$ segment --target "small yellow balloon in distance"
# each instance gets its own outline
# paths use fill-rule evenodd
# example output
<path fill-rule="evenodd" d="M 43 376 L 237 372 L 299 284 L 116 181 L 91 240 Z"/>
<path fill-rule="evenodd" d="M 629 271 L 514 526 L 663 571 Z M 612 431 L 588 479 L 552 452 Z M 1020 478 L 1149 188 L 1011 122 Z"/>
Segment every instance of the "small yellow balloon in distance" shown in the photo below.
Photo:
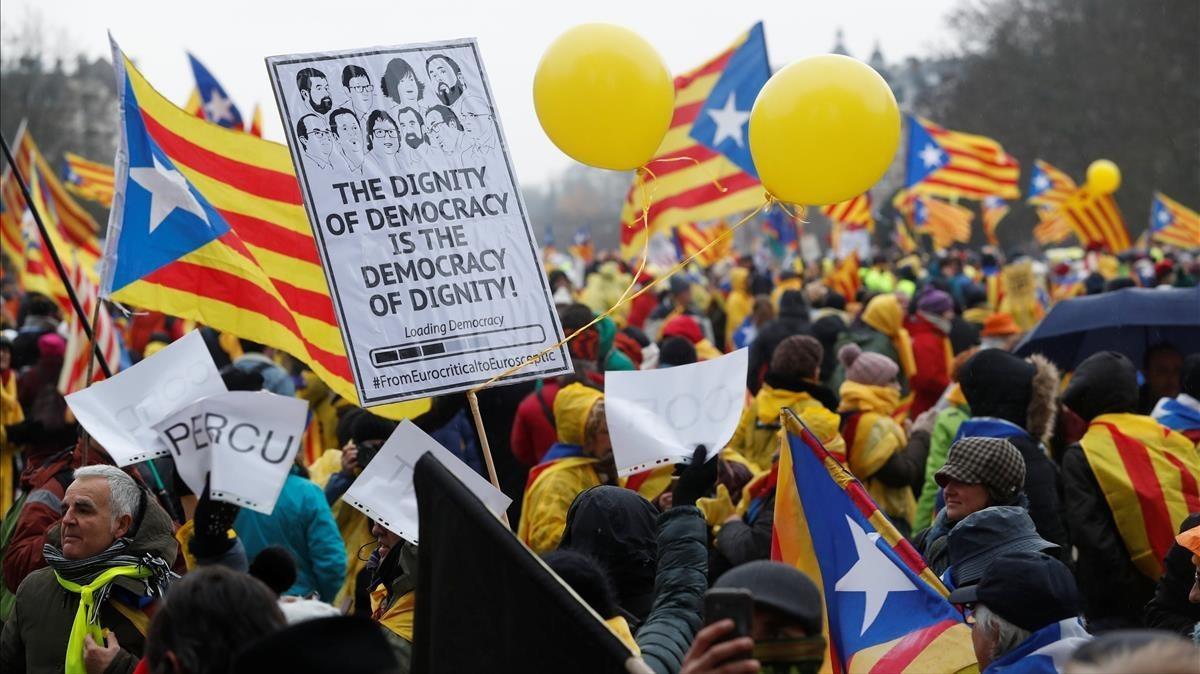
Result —
<path fill-rule="evenodd" d="M 1087 169 L 1086 182 L 1087 187 L 1101 194 L 1112 194 L 1119 188 L 1121 181 L 1121 176 L 1119 168 L 1112 160 L 1100 159 L 1091 163 Z"/>
<path fill-rule="evenodd" d="M 749 137 L 751 153 L 760 178 L 769 193 L 781 201 L 804 205 L 823 205 L 841 202 L 865 192 L 883 176 L 895 155 L 900 140 L 900 115 L 896 99 L 884 79 L 866 64 L 845 56 L 829 54 L 806 58 L 791 64 L 773 75 L 759 93 L 750 114 Z"/>
<path fill-rule="evenodd" d="M 674 110 L 674 85 L 668 69 L 655 49 L 637 34 L 623 27 L 610 24 L 594 23 L 576 26 L 565 32 L 548 47 L 539 64 L 534 80 L 534 103 L 539 122 L 549 138 L 562 151 L 581 163 L 611 170 L 631 170 L 642 166 L 652 159 L 669 127 Z"/>

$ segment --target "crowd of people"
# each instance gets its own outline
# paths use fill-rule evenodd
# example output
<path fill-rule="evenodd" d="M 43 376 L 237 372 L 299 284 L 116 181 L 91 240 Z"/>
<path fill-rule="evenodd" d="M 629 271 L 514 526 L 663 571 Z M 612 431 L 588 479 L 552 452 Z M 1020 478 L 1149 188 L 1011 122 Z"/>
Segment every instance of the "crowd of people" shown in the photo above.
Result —
<path fill-rule="evenodd" d="M 815 672 L 829 666 L 823 594 L 814 581 L 772 551 L 783 411 L 790 410 L 855 478 L 946 587 L 971 632 L 980 671 L 1036 671 L 1035 660 L 1069 672 L 1200 672 L 1200 327 L 1187 343 L 1156 342 L 1137 355 L 1100 350 L 1070 367 L 1013 351 L 1056 302 L 1129 288 L 1195 286 L 1200 264 L 1185 252 L 1116 258 L 1092 253 L 1077 262 L 1007 261 L 991 250 L 928 258 L 879 256 L 862 266 L 850 297 L 832 280 L 832 262 L 767 269 L 748 256 L 678 273 L 610 312 L 625 290 L 657 282 L 614 259 L 596 261 L 579 277 L 554 268 L 548 278 L 565 332 L 575 369 L 569 376 L 484 389 L 477 396 L 513 533 L 586 603 L 650 670 L 658 673 Z M 397 425 L 339 397 L 298 361 L 270 348 L 198 325 L 227 388 L 299 397 L 309 403 L 312 446 L 299 453 L 270 516 L 190 491 L 168 457 L 118 469 L 98 443 L 81 433 L 57 385 L 66 345 L 57 305 L 31 293 L 9 298 L 0 352 L 0 506 L 3 510 L 0 667 L 5 672 L 174 673 L 314 671 L 408 672 L 412 666 L 419 546 L 373 521 L 341 499 Z M 747 347 L 746 405 L 732 439 L 708 462 L 701 446 L 689 464 L 618 476 L 605 411 L 605 373 L 686 366 Z M 483 476 L 487 475 L 465 395 L 438 396 L 414 423 Z M 122 328 L 130 362 L 149 356 L 193 327 L 161 314 L 138 314 Z M 702 598 L 712 588 L 746 590 L 754 599 L 751 625 L 705 620 Z M 519 671 L 518 663 L 497 663 L 497 671 Z"/>

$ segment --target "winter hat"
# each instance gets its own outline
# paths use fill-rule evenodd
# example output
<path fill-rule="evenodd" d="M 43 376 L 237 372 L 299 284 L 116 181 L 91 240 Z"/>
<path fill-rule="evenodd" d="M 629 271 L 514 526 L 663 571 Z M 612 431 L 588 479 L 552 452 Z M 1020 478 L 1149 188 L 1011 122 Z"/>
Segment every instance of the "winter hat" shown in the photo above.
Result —
<path fill-rule="evenodd" d="M 1200 399 L 1200 354 L 1191 354 L 1184 359 L 1181 374 L 1181 388 L 1182 392 L 1194 398 Z"/>
<path fill-rule="evenodd" d="M 603 393 L 580 383 L 573 383 L 559 390 L 554 399 L 553 410 L 559 441 L 566 444 L 582 445 L 585 437 L 585 426 L 595 404 L 603 398 Z"/>
<path fill-rule="evenodd" d="M 823 356 L 823 348 L 819 341 L 808 335 L 793 335 L 780 342 L 773 353 L 770 363 L 770 370 L 780 375 L 805 378 L 811 377 L 818 372 Z"/>
<path fill-rule="evenodd" d="M 950 447 L 945 464 L 935 474 L 935 481 L 941 487 L 945 487 L 951 479 L 968 484 L 982 484 L 987 490 L 990 500 L 996 505 L 1012 505 L 1021 489 L 1025 478 L 1025 460 L 1014 445 L 1006 439 L 983 437 L 968 437 L 955 441 Z"/>
<path fill-rule="evenodd" d="M 1018 334 L 1022 332 L 1011 314 L 1006 312 L 998 312 L 988 317 L 985 321 L 982 336 L 987 337 L 1004 337 Z"/>
<path fill-rule="evenodd" d="M 821 634 L 823 622 L 823 601 L 815 583 L 807 576 L 790 565 L 768 560 L 756 560 L 738 566 L 722 574 L 712 587 L 717 588 L 732 588 L 749 590 L 755 603 L 775 610 L 797 621 L 809 635 Z"/>
<path fill-rule="evenodd" d="M 697 362 L 696 350 L 693 344 L 683 337 L 671 337 L 663 341 L 660 346 L 658 362 L 658 368 L 664 368 L 690 364 Z"/>
<path fill-rule="evenodd" d="M 963 393 L 974 416 L 996 417 L 1007 420 L 1024 428 L 1029 405 L 1032 399 L 1032 384 L 1036 371 L 1034 365 L 1008 352 L 998 349 L 984 349 L 972 356 L 963 366 L 958 375 Z"/>
<path fill-rule="evenodd" d="M 685 314 L 681 314 L 673 317 L 665 322 L 661 330 L 661 338 L 666 339 L 670 337 L 682 337 L 688 340 L 690 343 L 695 344 L 702 340 L 704 336 L 699 324 L 694 317 Z"/>
<path fill-rule="evenodd" d="M 1059 546 L 1044 539 L 1037 533 L 1035 525 L 1025 508 L 1014 506 L 992 506 L 968 515 L 950 530 L 947 541 L 947 550 L 955 586 L 960 587 L 979 582 L 990 562 L 997 556 L 1016 551 L 1037 551 L 1057 550 Z"/>
<path fill-rule="evenodd" d="M 952 311 L 954 307 L 953 301 L 950 295 L 943 291 L 936 289 L 928 289 L 917 299 L 917 306 L 918 310 L 937 315 L 941 315 L 948 311 Z"/>
<path fill-rule="evenodd" d="M 958 588 L 948 596 L 948 601 L 957 604 L 982 603 L 1001 618 L 1026 631 L 1033 632 L 1062 620 L 1077 616 L 1081 607 L 1075 580 L 1070 570 L 1060 560 L 1040 552 L 1018 551 L 1004 554 L 991 561 L 978 584 Z"/>
<path fill-rule="evenodd" d="M 867 385 L 884 386 L 894 381 L 899 373 L 899 366 L 888 357 L 872 352 L 863 352 L 857 344 L 851 343 L 842 347 L 838 353 L 838 358 L 845 368 L 847 380 Z"/>
<path fill-rule="evenodd" d="M 39 357 L 44 358 L 48 358 L 63 357 L 65 353 L 66 343 L 63 337 L 53 332 L 42 334 L 38 339 L 37 346 Z"/>
<path fill-rule="evenodd" d="M 1139 397 L 1136 369 L 1130 360 L 1119 352 L 1105 351 L 1096 353 L 1086 359 L 1075 368 L 1071 381 L 1062 395 L 1062 402 L 1084 420 L 1089 422 L 1101 414 L 1130 412 L 1137 408 Z"/>

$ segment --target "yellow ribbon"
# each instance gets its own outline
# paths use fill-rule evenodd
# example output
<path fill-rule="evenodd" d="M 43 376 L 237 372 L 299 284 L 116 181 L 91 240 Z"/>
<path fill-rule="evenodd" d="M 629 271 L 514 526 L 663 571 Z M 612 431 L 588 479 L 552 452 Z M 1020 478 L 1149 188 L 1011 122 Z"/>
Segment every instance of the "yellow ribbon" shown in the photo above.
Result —
<path fill-rule="evenodd" d="M 86 585 L 81 585 L 65 579 L 55 571 L 55 576 L 58 582 L 64 589 L 80 595 L 80 603 L 73 621 L 66 653 L 65 674 L 86 674 L 83 659 L 84 637 L 90 633 L 97 644 L 104 644 L 103 632 L 99 624 L 99 608 L 94 605 L 94 593 L 119 577 L 147 578 L 153 573 L 149 568 L 139 565 L 115 567 L 105 570 L 93 581 Z"/>

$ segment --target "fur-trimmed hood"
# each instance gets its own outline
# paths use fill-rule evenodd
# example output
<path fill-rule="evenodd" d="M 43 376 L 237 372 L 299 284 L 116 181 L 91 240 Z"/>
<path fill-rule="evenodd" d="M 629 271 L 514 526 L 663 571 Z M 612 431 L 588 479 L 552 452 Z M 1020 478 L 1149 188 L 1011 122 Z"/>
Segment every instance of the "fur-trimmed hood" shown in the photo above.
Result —
<path fill-rule="evenodd" d="M 1036 355 L 1024 359 L 999 349 L 986 349 L 977 353 L 964 363 L 959 373 L 959 383 L 970 408 L 972 416 L 1004 419 L 1025 429 L 1036 439 L 1046 443 L 1053 429 L 1057 405 L 1056 397 L 1059 377 L 1058 369 L 1042 356 Z"/>
<path fill-rule="evenodd" d="M 1031 398 L 1027 410 L 1026 428 L 1034 438 L 1048 445 L 1054 429 L 1058 408 L 1057 396 L 1060 379 L 1060 373 L 1055 364 L 1039 354 L 1035 354 L 1025 359 L 1036 369 L 1031 385 Z"/>

